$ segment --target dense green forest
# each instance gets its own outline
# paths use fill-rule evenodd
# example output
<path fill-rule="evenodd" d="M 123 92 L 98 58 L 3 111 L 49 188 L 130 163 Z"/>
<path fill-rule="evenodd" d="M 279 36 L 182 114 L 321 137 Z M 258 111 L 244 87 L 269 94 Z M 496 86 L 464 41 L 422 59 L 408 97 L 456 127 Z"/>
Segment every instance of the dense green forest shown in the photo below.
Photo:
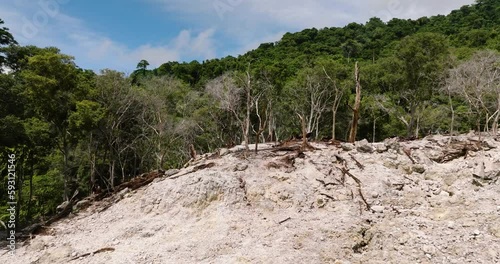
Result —
<path fill-rule="evenodd" d="M 352 23 L 341 28 L 307 29 L 300 32 L 285 34 L 279 42 L 261 44 L 259 48 L 238 57 L 228 57 L 200 62 L 168 62 L 155 69 L 149 69 L 147 60 L 140 61 L 131 76 L 108 69 L 98 73 L 79 68 L 72 57 L 53 47 L 19 46 L 7 28 L 0 28 L 0 160 L 6 165 L 10 153 L 16 155 L 17 219 L 19 226 L 24 226 L 54 213 L 57 205 L 70 197 L 77 189 L 82 197 L 101 190 L 111 190 L 119 184 L 147 171 L 181 167 L 189 158 L 189 147 L 191 143 L 200 154 L 235 144 L 285 140 L 301 133 L 301 118 L 316 140 L 347 140 L 353 114 L 356 85 L 358 80 L 362 91 L 357 138 L 378 141 L 392 136 L 421 137 L 431 133 L 462 133 L 470 130 L 496 132 L 500 115 L 500 0 L 478 0 L 475 4 L 457 9 L 450 14 L 416 19 L 393 19 L 385 23 L 376 17 L 363 24 Z M 0 191 L 0 220 L 7 221 L 7 192 Z M 7 191 L 7 165 L 0 167 L 3 189 Z M 355 78 L 355 65 L 359 66 L 359 79 Z"/>

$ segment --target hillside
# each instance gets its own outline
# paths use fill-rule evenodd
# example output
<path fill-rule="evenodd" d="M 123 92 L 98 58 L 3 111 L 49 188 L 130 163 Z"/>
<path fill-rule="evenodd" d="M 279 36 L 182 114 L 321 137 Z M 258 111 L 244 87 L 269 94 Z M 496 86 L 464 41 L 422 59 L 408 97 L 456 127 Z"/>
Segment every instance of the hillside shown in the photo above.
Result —
<path fill-rule="evenodd" d="M 8 166 L 0 166 L 0 179 L 6 191 L 0 191 L 0 223 L 14 222 L 8 227 L 0 226 L 0 238 L 14 229 L 18 232 L 63 214 L 55 208 L 74 199 L 84 201 L 88 196 L 116 194 L 121 188 L 145 180 L 141 175 L 155 178 L 151 171 L 169 171 L 182 168 L 192 156 L 213 153 L 222 148 L 266 142 L 284 142 L 305 133 L 315 142 L 354 142 L 363 138 L 376 143 L 388 138 L 420 139 L 435 134 L 458 135 L 473 131 L 498 137 L 500 124 L 500 0 L 478 0 L 448 14 L 411 20 L 396 18 L 386 22 L 374 17 L 365 23 L 350 23 L 342 27 L 312 28 L 294 33 L 287 33 L 277 42 L 263 43 L 260 47 L 241 56 L 185 63 L 167 62 L 156 69 L 149 68 L 149 61 L 140 60 L 134 73 L 130 75 L 110 69 L 95 72 L 80 68 L 72 56 L 55 47 L 22 46 L 4 24 L 0 17 L 0 153 L 0 158 Z M 224 220 L 248 223 L 238 217 L 249 211 L 252 225 L 268 209 L 252 209 L 263 201 L 261 196 L 272 197 L 275 191 L 285 192 L 280 199 L 272 198 L 270 207 L 304 212 L 311 209 L 322 217 L 307 220 L 306 226 L 319 221 L 329 227 L 334 224 L 321 222 L 332 212 L 351 218 L 359 208 L 358 202 L 347 203 L 345 196 L 351 194 L 349 187 L 327 184 L 327 190 L 318 189 L 319 164 L 331 165 L 332 153 L 337 150 L 332 147 L 295 160 L 298 167 L 266 168 L 269 151 L 238 161 L 249 166 L 245 171 L 225 174 L 224 169 L 236 166 L 236 153 L 214 160 L 215 166 L 178 178 L 152 184 L 177 192 L 181 201 L 191 198 L 186 181 L 196 175 L 208 180 L 209 187 L 193 183 L 200 193 L 216 193 L 209 198 L 218 201 L 218 192 L 232 193 L 230 212 L 237 209 L 235 219 L 229 215 Z M 358 158 L 368 167 L 364 171 L 352 170 L 366 185 L 368 203 L 392 202 L 414 188 L 428 190 L 425 183 L 396 182 L 410 187 L 394 193 L 383 187 L 383 179 L 401 180 L 396 174 L 401 168 L 388 162 L 388 152 Z M 103 213 L 95 216 L 99 218 L 114 210 L 125 212 L 123 201 L 115 205 L 113 198 L 104 203 L 98 202 Z M 247 198 L 251 206 L 246 206 L 236 177 L 245 176 L 246 186 L 257 191 Z M 196 211 L 190 206 L 179 208 L 166 198 L 157 202 L 163 206 L 206 214 L 208 218 L 214 217 L 212 210 Z M 464 164 L 454 161 L 449 164 L 432 164 L 427 161 L 425 165 L 449 171 L 464 169 Z M 135 208 L 144 194 L 148 203 L 147 187 L 124 200 Z M 209 172 L 223 174 L 220 191 L 202 189 L 215 186 Z M 285 210 L 283 214 L 270 214 L 272 221 L 301 219 Z M 68 244 L 76 257 L 90 249 Z M 470 189 L 470 178 L 463 178 L 460 188 Z M 327 204 L 310 206 L 320 195 Z M 275 239 L 285 239 L 285 234 L 274 228 Z M 468 154 L 467 149 L 456 149 L 454 155 Z M 170 220 L 170 212 L 165 209 L 158 213 Z M 149 221 L 137 212 L 131 218 Z M 398 168 L 378 171 L 385 162 L 387 166 Z M 254 245 L 257 237 L 249 237 L 246 243 Z M 148 27 L 155 35 L 164 29 Z M 313 174 L 301 178 L 300 169 Z M 346 202 L 342 207 L 330 207 L 338 202 Z M 420 203 L 416 209 L 423 210 L 427 203 Z M 346 259 L 361 256 L 345 253 Z M 323 191 L 340 192 L 339 197 Z M 339 169 L 331 169 L 338 179 Z M 233 248 L 242 249 L 241 244 L 234 244 Z M 441 149 L 439 142 L 430 144 Z M 85 229 L 89 234 L 100 231 Z M 320 162 L 312 167 L 310 160 Z M 495 186 L 485 185 L 484 191 Z M 467 156 L 467 161 L 478 157 Z M 286 221 L 287 226 L 297 221 Z M 301 197 L 294 196 L 299 189 Z M 274 186 L 273 177 L 279 178 Z M 82 210 L 77 218 L 86 214 Z M 69 206 L 63 213 L 71 211 Z"/>
<path fill-rule="evenodd" d="M 373 144 L 358 140 L 355 145 L 344 143 L 339 144 L 313 143 L 314 151 L 292 151 L 299 143 L 290 142 L 279 147 L 263 143 L 258 154 L 244 153 L 241 146 L 198 157 L 189 167 L 176 171 L 170 171 L 147 186 L 134 191 L 122 190 L 120 194 L 81 210 L 75 210 L 71 216 L 47 228 L 44 233 L 24 242 L 13 258 L 0 251 L 1 263 L 251 263 L 498 263 L 500 259 L 500 142 L 490 137 L 483 140 L 471 134 L 456 137 L 430 136 L 418 141 L 400 141 L 396 138 Z"/>

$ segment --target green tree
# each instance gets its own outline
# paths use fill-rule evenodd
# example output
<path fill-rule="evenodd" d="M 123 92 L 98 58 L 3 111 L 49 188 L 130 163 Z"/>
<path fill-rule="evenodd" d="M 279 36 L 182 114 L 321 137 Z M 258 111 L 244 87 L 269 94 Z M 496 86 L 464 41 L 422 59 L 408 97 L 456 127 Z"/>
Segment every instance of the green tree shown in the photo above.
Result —
<path fill-rule="evenodd" d="M 0 73 L 2 73 L 4 69 L 3 69 L 5 58 L 6 57 L 2 54 L 4 53 L 5 46 L 9 46 L 17 44 L 17 43 L 11 33 L 10 33 L 8 28 L 4 27 L 1 26 L 2 24 L 3 26 L 4 22 L 1 18 L 0 20 Z"/>
<path fill-rule="evenodd" d="M 434 93 L 446 65 L 445 63 L 449 54 L 447 41 L 444 35 L 432 33 L 419 33 L 403 39 L 397 48 L 396 57 L 400 62 L 401 68 L 404 78 L 402 89 L 399 91 L 401 98 L 405 100 L 407 109 L 409 114 L 408 129 L 408 136 L 418 136 L 418 129 L 417 116 L 423 103 L 431 98 Z"/>
<path fill-rule="evenodd" d="M 72 110 L 74 110 L 76 101 L 75 94 L 77 87 L 77 69 L 73 61 L 73 57 L 58 53 L 50 52 L 46 52 L 29 58 L 26 70 L 22 71 L 21 75 L 25 83 L 25 92 L 30 104 L 33 108 L 35 113 L 43 118 L 46 122 L 50 123 L 52 128 L 56 131 L 57 136 L 58 148 L 63 158 L 63 165 L 62 172 L 64 176 L 64 195 L 65 199 L 69 199 L 70 193 L 76 189 L 70 162 L 74 140 L 68 129 L 68 118 Z"/>

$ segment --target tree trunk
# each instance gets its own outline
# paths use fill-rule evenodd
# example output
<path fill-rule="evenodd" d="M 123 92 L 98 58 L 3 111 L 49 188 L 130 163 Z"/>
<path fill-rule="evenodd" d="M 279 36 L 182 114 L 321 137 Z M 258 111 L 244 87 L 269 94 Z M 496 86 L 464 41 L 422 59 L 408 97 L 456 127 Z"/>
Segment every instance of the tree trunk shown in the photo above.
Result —
<path fill-rule="evenodd" d="M 448 94 L 450 107 L 451 113 L 452 117 L 451 115 L 450 131 L 450 135 L 453 135 L 454 125 L 455 117 L 455 113 L 452 101 L 451 96 L 452 95 Z"/>
<path fill-rule="evenodd" d="M 335 140 L 336 138 L 336 110 L 334 105 L 332 109 L 333 114 L 332 123 L 332 140 Z"/>
<path fill-rule="evenodd" d="M 414 135 L 415 122 L 416 108 L 417 108 L 415 103 L 412 102 L 410 105 L 410 121 L 408 127 L 407 136 L 409 137 L 413 137 Z"/>
<path fill-rule="evenodd" d="M 376 137 L 376 117 L 374 117 L 373 122 L 373 129 L 372 142 L 375 143 Z"/>
<path fill-rule="evenodd" d="M 355 67 L 355 71 L 356 91 L 356 95 L 354 107 L 352 108 L 353 112 L 353 116 L 352 121 L 349 137 L 349 142 L 354 143 L 356 139 L 358 123 L 359 121 L 359 114 L 361 99 L 361 87 L 360 80 L 358 63 L 356 61 Z"/>
<path fill-rule="evenodd" d="M 111 190 L 114 189 L 115 185 L 114 187 L 115 165 L 115 160 L 113 160 L 110 165 L 110 176 L 109 181 L 111 186 Z"/>
<path fill-rule="evenodd" d="M 63 158 L 64 162 L 63 167 L 64 187 L 64 199 L 65 201 L 69 201 L 70 190 L 70 186 L 69 165 L 69 148 L 68 144 L 66 140 L 66 136 L 64 134 L 63 139 Z"/>
<path fill-rule="evenodd" d="M 244 138 L 245 144 L 245 149 L 249 151 L 249 133 L 250 123 L 251 103 L 251 78 L 249 70 L 247 70 L 247 74 L 246 95 L 246 107 L 245 126 Z"/>
<path fill-rule="evenodd" d="M 30 159 L 29 157 L 30 163 L 30 170 L 29 189 L 29 193 L 28 206 L 27 211 L 26 222 L 28 222 L 31 220 L 32 216 L 32 207 L 33 189 L 33 185 L 34 165 L 34 155 L 32 151 L 30 151 Z"/>

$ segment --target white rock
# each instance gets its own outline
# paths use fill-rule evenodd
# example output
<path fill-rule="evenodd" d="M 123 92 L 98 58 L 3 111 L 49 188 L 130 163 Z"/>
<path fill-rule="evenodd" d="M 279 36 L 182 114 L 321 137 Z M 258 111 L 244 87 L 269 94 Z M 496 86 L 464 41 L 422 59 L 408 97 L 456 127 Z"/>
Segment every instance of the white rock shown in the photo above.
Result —
<path fill-rule="evenodd" d="M 385 207 L 383 206 L 372 206 L 371 209 L 375 212 L 379 213 L 383 213 L 385 209 Z"/>
<path fill-rule="evenodd" d="M 363 140 L 356 142 L 356 148 L 359 152 L 372 153 L 374 152 L 374 149 L 368 141 L 369 140 L 364 139 Z"/>

